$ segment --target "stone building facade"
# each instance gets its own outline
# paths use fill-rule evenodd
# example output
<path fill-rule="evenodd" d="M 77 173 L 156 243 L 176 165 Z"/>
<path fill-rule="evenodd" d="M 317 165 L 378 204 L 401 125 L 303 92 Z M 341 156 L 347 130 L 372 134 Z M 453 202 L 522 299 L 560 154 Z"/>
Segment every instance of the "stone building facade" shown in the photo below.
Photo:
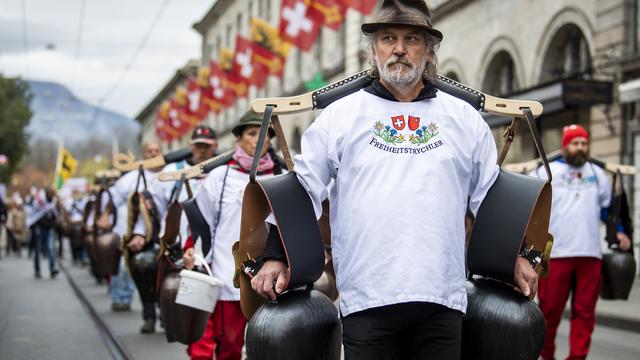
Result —
<path fill-rule="evenodd" d="M 439 72 L 477 89 L 497 96 L 537 100 L 543 103 L 546 111 L 537 124 L 543 135 L 543 142 L 548 153 L 560 147 L 562 126 L 572 123 L 582 123 L 592 134 L 592 155 L 602 160 L 629 164 L 640 163 L 640 153 L 636 144 L 640 139 L 640 117 L 637 104 L 640 97 L 640 71 L 638 11 L 638 0 L 429 0 L 434 26 L 443 32 L 444 39 L 438 52 Z M 222 147 L 232 147 L 233 140 L 230 131 L 236 120 L 248 109 L 250 101 L 259 97 L 287 96 L 306 92 L 305 83 L 319 73 L 329 82 L 348 76 L 369 67 L 362 58 L 360 24 L 367 19 L 361 14 L 349 8 L 344 23 L 338 32 L 324 28 L 311 51 L 302 53 L 293 47 L 288 57 L 283 77 L 279 79 L 272 76 L 264 90 L 251 89 L 248 98 L 239 100 L 234 107 L 216 115 L 210 115 L 206 121 L 220 133 Z M 250 17 L 257 16 L 278 27 L 281 0 L 217 0 L 206 15 L 192 26 L 202 37 L 201 65 L 206 65 L 211 59 L 218 60 L 221 48 L 233 49 L 237 33 L 249 37 Z M 313 113 L 281 117 L 290 146 L 298 152 L 300 135 L 313 119 Z M 538 156 L 524 128 L 513 146 L 507 162 L 524 161 Z M 501 135 L 508 120 L 486 115 L 487 121 L 493 129 L 499 146 L 502 142 Z M 151 136 L 153 116 L 139 116 L 145 130 L 143 137 Z M 627 189 L 640 189 L 640 180 L 626 179 Z M 173 142 L 172 149 L 180 146 L 185 142 Z M 152 102 L 144 110 L 158 106 Z"/>

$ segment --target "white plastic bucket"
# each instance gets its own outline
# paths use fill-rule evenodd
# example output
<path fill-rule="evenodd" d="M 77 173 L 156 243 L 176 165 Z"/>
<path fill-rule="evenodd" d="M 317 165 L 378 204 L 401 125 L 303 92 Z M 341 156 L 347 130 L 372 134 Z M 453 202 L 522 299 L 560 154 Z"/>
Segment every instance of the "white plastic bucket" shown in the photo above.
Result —
<path fill-rule="evenodd" d="M 199 262 L 204 266 L 208 273 L 207 275 L 194 271 L 183 269 L 180 273 L 180 283 L 175 302 L 178 304 L 184 305 L 211 313 L 214 311 L 215 306 L 220 294 L 223 283 L 220 279 L 213 277 L 211 270 L 205 260 L 199 254 L 195 254 L 197 264 Z"/>

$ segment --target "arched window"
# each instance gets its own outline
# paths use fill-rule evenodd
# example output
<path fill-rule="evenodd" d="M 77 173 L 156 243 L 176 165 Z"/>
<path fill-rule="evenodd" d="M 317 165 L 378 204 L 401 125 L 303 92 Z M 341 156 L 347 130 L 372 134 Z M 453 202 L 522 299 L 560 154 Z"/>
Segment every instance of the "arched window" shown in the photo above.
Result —
<path fill-rule="evenodd" d="M 503 96 L 512 93 L 518 89 L 518 83 L 516 75 L 514 62 L 511 56 L 505 51 L 500 51 L 494 56 L 486 70 L 485 76 L 482 87 L 483 91 L 489 94 L 500 96 Z"/>
<path fill-rule="evenodd" d="M 450 79 L 455 81 L 460 82 L 460 78 L 459 77 L 455 72 L 451 71 L 448 71 L 444 76 Z"/>
<path fill-rule="evenodd" d="M 552 39 L 544 57 L 541 75 L 541 82 L 546 82 L 565 78 L 578 76 L 583 77 L 590 74 L 591 70 L 591 58 L 586 40 L 581 30 L 576 25 L 568 24 L 559 29 Z"/>

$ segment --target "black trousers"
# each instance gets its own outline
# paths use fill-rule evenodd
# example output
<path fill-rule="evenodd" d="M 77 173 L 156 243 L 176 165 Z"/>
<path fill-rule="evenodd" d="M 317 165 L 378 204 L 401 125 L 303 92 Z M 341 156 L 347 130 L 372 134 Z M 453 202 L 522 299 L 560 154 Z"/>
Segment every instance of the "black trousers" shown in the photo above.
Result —
<path fill-rule="evenodd" d="M 459 360 L 461 351 L 462 321 L 462 313 L 438 304 L 423 302 L 410 302 L 374 308 L 354 313 L 342 318 L 344 351 L 346 360 L 403 360 L 414 359 L 443 360 Z"/>
<path fill-rule="evenodd" d="M 154 302 L 142 302 L 143 311 L 142 314 L 143 320 L 156 320 L 156 311 L 155 306 L 156 308 L 156 303 Z"/>

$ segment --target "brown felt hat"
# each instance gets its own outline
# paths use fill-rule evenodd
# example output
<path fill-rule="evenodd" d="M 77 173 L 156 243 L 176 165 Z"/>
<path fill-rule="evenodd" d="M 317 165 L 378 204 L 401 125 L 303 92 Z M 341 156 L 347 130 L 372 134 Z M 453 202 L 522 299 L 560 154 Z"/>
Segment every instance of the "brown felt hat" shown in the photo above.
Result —
<path fill-rule="evenodd" d="M 402 26 L 410 26 L 419 28 L 441 40 L 443 39 L 443 34 L 432 26 L 430 14 L 425 0 L 384 0 L 379 11 L 371 22 L 362 24 L 361 29 L 364 34 L 371 34 L 383 27 Z"/>
<path fill-rule="evenodd" d="M 262 118 L 261 114 L 254 113 L 253 111 L 249 111 L 241 117 L 239 121 L 232 130 L 232 133 L 237 137 L 241 136 L 243 131 L 246 126 L 254 125 L 255 126 L 261 126 L 262 122 Z M 268 133 L 271 138 L 275 138 L 276 134 L 273 128 L 269 127 Z"/>

